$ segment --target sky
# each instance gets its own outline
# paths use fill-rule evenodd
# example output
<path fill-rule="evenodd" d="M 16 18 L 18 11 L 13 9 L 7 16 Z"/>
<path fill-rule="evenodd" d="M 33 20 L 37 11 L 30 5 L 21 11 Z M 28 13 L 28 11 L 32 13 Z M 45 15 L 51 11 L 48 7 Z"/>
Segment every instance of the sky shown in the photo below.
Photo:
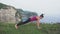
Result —
<path fill-rule="evenodd" d="M 13 6 L 16 8 L 20 8 L 21 9 L 30 11 L 38 13 L 39 16 L 41 13 L 44 13 L 46 17 L 47 16 L 48 18 L 48 16 L 52 17 L 58 20 L 60 19 L 60 15 L 59 17 L 60 13 L 60 0 L 0 0 L 0 3 L 2 3 Z M 57 18 L 58 18 L 59 19 L 57 19 Z"/>

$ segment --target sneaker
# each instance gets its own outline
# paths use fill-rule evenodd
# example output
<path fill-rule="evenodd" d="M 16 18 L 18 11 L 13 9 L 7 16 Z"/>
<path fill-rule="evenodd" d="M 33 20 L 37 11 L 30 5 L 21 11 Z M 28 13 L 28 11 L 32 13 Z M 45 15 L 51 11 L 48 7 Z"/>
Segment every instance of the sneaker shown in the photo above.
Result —
<path fill-rule="evenodd" d="M 16 29 L 18 29 L 17 23 L 15 26 Z"/>

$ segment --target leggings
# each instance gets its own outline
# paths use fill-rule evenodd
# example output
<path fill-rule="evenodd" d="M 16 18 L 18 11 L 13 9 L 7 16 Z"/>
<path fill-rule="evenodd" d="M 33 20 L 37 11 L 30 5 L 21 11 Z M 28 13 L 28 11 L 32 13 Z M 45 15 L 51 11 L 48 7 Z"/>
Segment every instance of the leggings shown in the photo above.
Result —
<path fill-rule="evenodd" d="M 17 25 L 17 26 L 25 24 L 30 22 L 30 18 L 28 19 L 24 22 L 19 22 Z"/>

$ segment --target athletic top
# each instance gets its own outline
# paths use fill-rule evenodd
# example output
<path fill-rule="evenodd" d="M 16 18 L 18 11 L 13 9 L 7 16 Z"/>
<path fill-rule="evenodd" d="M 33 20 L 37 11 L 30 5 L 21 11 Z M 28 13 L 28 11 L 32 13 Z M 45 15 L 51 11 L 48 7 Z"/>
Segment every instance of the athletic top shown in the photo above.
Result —
<path fill-rule="evenodd" d="M 37 20 L 36 16 L 34 16 L 30 18 L 30 21 L 36 21 Z"/>

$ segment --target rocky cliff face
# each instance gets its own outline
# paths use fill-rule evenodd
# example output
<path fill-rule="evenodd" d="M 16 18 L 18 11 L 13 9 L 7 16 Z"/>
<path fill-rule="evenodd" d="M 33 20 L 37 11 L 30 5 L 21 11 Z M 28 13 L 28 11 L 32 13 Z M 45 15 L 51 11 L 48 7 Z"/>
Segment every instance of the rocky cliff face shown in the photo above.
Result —
<path fill-rule="evenodd" d="M 37 16 L 37 13 L 33 12 L 25 11 L 22 9 L 17 9 L 11 6 L 0 3 L 0 21 L 2 22 L 6 22 L 15 23 L 16 21 L 15 15 L 17 11 L 20 15 L 20 16 L 24 18 L 25 17 L 29 18 L 31 16 Z M 22 21 L 22 18 L 21 19 Z"/>
<path fill-rule="evenodd" d="M 6 8 L 1 8 L 0 11 L 0 21 L 5 22 L 15 22 L 15 17 L 16 9 L 15 8 L 11 6 L 7 6 Z"/>

